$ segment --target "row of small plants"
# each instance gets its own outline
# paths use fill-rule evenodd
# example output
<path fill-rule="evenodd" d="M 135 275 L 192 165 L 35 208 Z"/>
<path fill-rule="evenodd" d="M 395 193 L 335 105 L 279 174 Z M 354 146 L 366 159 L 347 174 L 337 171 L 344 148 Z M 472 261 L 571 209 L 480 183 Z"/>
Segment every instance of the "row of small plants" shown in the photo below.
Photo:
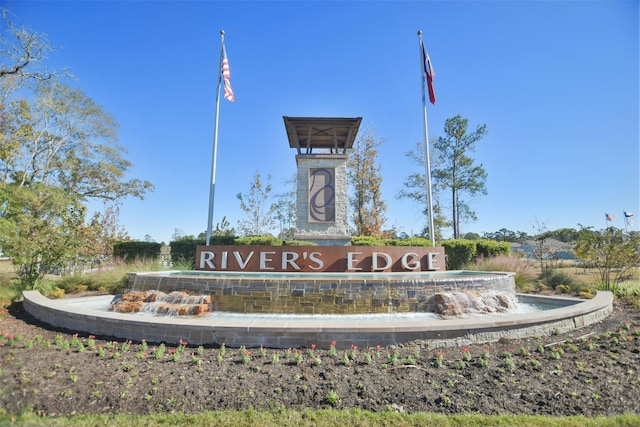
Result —
<path fill-rule="evenodd" d="M 607 332 L 596 335 L 588 335 L 576 340 L 569 339 L 545 345 L 540 344 L 535 348 L 520 347 L 497 354 L 491 354 L 488 347 L 472 352 L 471 347 L 464 347 L 429 350 L 427 355 L 419 351 L 403 352 L 401 348 L 392 346 L 386 347 L 376 346 L 363 349 L 353 345 L 346 349 L 338 349 L 333 341 L 326 352 L 319 352 L 315 345 L 302 349 L 266 349 L 262 347 L 249 349 L 243 346 L 237 349 L 230 349 L 224 344 L 217 348 L 206 348 L 202 346 L 189 346 L 187 342 L 181 340 L 177 346 L 168 346 L 163 343 L 151 346 L 145 341 L 136 344 L 131 341 L 97 341 L 94 336 L 80 337 L 77 333 L 68 338 L 59 334 L 51 341 L 38 336 L 30 338 L 4 330 L 0 331 L 0 346 L 14 347 L 18 346 L 36 351 L 36 347 L 47 348 L 53 347 L 71 352 L 91 354 L 99 358 L 119 359 L 125 354 L 134 353 L 135 359 L 187 362 L 202 370 L 204 361 L 217 364 L 232 363 L 245 365 L 258 372 L 264 365 L 284 363 L 291 365 L 319 366 L 326 363 L 348 366 L 377 364 L 382 370 L 400 366 L 412 366 L 424 368 L 446 368 L 460 370 L 473 366 L 488 367 L 493 359 L 495 365 L 511 370 L 518 368 L 538 368 L 544 363 L 560 360 L 566 352 L 592 351 L 604 346 L 609 349 L 615 346 L 631 346 L 634 352 L 640 352 L 640 328 L 635 322 L 626 321 L 615 332 Z"/>
<path fill-rule="evenodd" d="M 118 360 L 118 368 L 132 375 L 122 385 L 119 395 L 119 399 L 127 399 L 134 381 L 137 361 L 146 365 L 157 363 L 179 363 L 203 373 L 209 369 L 226 364 L 234 364 L 258 373 L 272 365 L 285 364 L 291 366 L 317 367 L 327 363 L 348 368 L 369 365 L 382 370 L 404 369 L 447 370 L 461 374 L 467 369 L 490 369 L 499 375 L 508 372 L 514 375 L 519 369 L 551 371 L 553 375 L 562 376 L 562 360 L 567 352 L 576 353 L 602 350 L 603 357 L 599 363 L 604 365 L 617 363 L 617 348 L 625 347 L 636 353 L 640 353 L 640 327 L 636 321 L 625 321 L 617 330 L 598 334 L 589 334 L 577 339 L 567 339 L 544 345 L 540 343 L 534 348 L 520 347 L 492 354 L 489 348 L 481 346 L 407 351 L 396 346 L 359 348 L 356 344 L 340 350 L 333 341 L 328 349 L 320 349 L 315 345 L 301 349 L 229 348 L 223 344 L 216 348 L 193 346 L 182 340 L 175 346 L 162 343 L 153 346 L 145 341 L 135 343 L 129 340 L 103 341 L 91 335 L 82 337 L 77 334 L 67 335 L 57 334 L 53 340 L 45 339 L 41 336 L 29 337 L 14 334 L 3 329 L 0 333 L 0 347 L 10 347 L 2 362 L 10 362 L 19 348 L 37 352 L 39 348 L 84 354 L 92 358 Z M 59 381 L 62 375 L 69 385 L 83 380 L 81 369 L 56 363 L 50 371 L 45 374 L 45 379 Z M 337 390 L 331 389 L 322 397 L 323 403 L 330 407 L 338 407 L 340 400 Z M 577 360 L 574 366 L 565 366 L 584 374 L 584 381 L 587 385 L 593 380 L 588 374 L 590 367 L 584 362 Z M 158 378 L 154 378 L 143 399 L 151 401 L 158 390 Z M 28 369 L 24 369 L 19 373 L 21 384 L 28 384 L 31 380 Z M 443 391 L 439 401 L 442 406 L 452 405 L 452 398 Z M 97 398 L 101 392 L 100 387 L 103 381 L 94 381 L 95 388 L 90 397 Z M 173 405 L 170 398 L 158 405 Z M 72 388 L 68 388 L 60 393 L 69 393 L 69 397 L 73 392 Z M 599 399 L 598 393 L 592 392 L 591 399 Z M 304 379 L 297 372 L 295 380 Z M 614 383 L 620 379 L 612 378 Z"/>

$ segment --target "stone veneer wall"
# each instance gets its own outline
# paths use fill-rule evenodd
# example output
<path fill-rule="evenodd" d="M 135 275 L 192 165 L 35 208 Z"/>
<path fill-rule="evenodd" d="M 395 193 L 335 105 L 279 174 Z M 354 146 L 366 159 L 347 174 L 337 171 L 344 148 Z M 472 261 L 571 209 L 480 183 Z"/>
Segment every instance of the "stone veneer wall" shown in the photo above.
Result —
<path fill-rule="evenodd" d="M 531 314 L 510 315 L 498 317 L 480 317 L 443 321 L 438 319 L 428 320 L 397 319 L 391 322 L 385 319 L 378 322 L 338 322 L 311 320 L 294 322 L 289 319 L 249 318 L 245 320 L 213 319 L 205 316 L 190 319 L 166 317 L 147 317 L 87 309 L 87 298 L 106 298 L 105 305 L 111 296 L 77 298 L 74 305 L 68 304 L 72 299 L 52 300 L 44 297 L 37 291 L 24 291 L 24 309 L 35 318 L 54 326 L 87 333 L 155 343 L 162 342 L 176 344 L 185 339 L 191 345 L 212 344 L 231 346 L 286 348 L 309 347 L 313 344 L 325 349 L 335 342 L 337 348 L 386 346 L 417 340 L 428 340 L 428 347 L 460 346 L 495 341 L 503 338 L 518 339 L 535 336 L 557 335 L 574 329 L 587 327 L 606 318 L 613 311 L 613 293 L 601 291 L 592 299 L 581 301 L 566 298 L 519 295 L 525 301 L 539 304 L 543 300 L 549 300 L 557 309 Z"/>
<path fill-rule="evenodd" d="M 498 273 L 474 276 L 457 275 L 453 272 L 448 272 L 449 277 L 440 276 L 393 279 L 376 279 L 346 278 L 334 279 L 309 276 L 305 279 L 279 278 L 244 278 L 205 276 L 182 274 L 168 275 L 149 273 L 129 273 L 129 286 L 135 290 L 159 290 L 165 292 L 183 290 L 198 294 L 212 295 L 211 312 L 260 313 L 326 314 L 357 314 L 423 312 L 433 312 L 435 308 L 434 294 L 443 292 L 466 291 L 474 290 L 488 292 L 515 293 L 515 282 L 512 274 Z"/>
<path fill-rule="evenodd" d="M 308 155 L 297 155 L 296 160 L 298 169 L 297 178 L 297 191 L 296 198 L 297 206 L 296 231 L 294 239 L 314 242 L 319 245 L 345 245 L 350 242 L 348 210 L 347 154 L 310 154 Z M 335 223 L 321 223 L 309 222 L 308 204 L 309 168 L 333 168 L 335 172 Z"/>

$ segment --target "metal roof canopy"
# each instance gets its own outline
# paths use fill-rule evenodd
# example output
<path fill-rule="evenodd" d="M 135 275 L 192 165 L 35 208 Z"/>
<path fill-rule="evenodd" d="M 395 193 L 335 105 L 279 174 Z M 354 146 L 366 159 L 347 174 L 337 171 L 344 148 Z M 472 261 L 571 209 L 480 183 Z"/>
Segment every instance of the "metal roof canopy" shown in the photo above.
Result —
<path fill-rule="evenodd" d="M 311 154 L 314 148 L 321 149 L 328 149 L 332 153 L 338 154 L 340 149 L 344 153 L 353 146 L 362 118 L 333 118 L 311 117 L 291 117 L 283 116 L 290 147 L 297 149 L 299 155 L 302 154 L 302 148 L 306 149 L 304 154 Z"/>

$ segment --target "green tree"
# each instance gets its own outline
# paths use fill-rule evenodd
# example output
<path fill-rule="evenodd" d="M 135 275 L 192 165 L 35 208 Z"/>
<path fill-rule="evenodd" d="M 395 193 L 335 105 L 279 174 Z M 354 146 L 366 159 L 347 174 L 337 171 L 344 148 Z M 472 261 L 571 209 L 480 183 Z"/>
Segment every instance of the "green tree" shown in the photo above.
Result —
<path fill-rule="evenodd" d="M 3 182 L 24 185 L 34 182 L 38 182 L 59 187 L 82 198 L 95 198 L 114 201 L 130 195 L 141 197 L 153 187 L 149 182 L 137 179 L 123 180 L 124 176 L 132 164 L 124 158 L 127 149 L 117 144 L 117 125 L 114 119 L 103 111 L 101 106 L 85 95 L 82 90 L 59 82 L 49 80 L 36 83 L 33 100 L 20 98 L 9 103 L 8 119 L 9 125 L 5 128 L 7 140 L 12 142 L 14 148 L 0 159 Z"/>
<path fill-rule="evenodd" d="M 82 232 L 85 210 L 79 199 L 71 196 L 58 187 L 35 183 L 28 187 L 13 184 L 0 186 L 0 198 L 2 202 L 0 214 L 0 242 L 5 255 L 12 257 L 22 281 L 33 289 L 45 274 L 62 269 L 67 260 L 76 256 L 85 248 Z"/>
<path fill-rule="evenodd" d="M 478 126 L 473 133 L 467 133 L 468 119 L 457 116 L 446 119 L 444 130 L 446 136 L 437 138 L 434 144 L 438 167 L 434 168 L 432 172 L 435 182 L 451 192 L 452 215 L 451 220 L 454 240 L 460 237 L 460 221 L 475 221 L 477 217 L 468 204 L 462 197 L 463 192 L 472 197 L 479 193 L 487 194 L 486 185 L 487 174 L 483 167 L 474 165 L 473 159 L 468 154 L 475 151 L 476 143 L 485 136 L 487 132 L 486 125 Z"/>
<path fill-rule="evenodd" d="M 238 225 L 240 233 L 245 236 L 253 236 L 268 235 L 275 226 L 275 212 L 276 208 L 275 204 L 270 203 L 272 188 L 270 175 L 268 175 L 266 184 L 263 183 L 260 174 L 256 172 L 251 183 L 249 192 L 245 194 L 237 193 L 236 197 L 240 202 L 240 206 L 248 218 L 239 221 Z"/>
<path fill-rule="evenodd" d="M 552 231 L 552 234 L 554 238 L 562 242 L 566 243 L 570 243 L 576 240 L 580 235 L 579 231 L 573 228 L 563 228 Z"/>
<path fill-rule="evenodd" d="M 619 283 L 627 278 L 632 270 L 640 264 L 640 233 L 633 231 L 625 234 L 620 228 L 609 227 L 602 231 L 594 231 L 589 227 L 583 227 L 579 232 L 579 236 L 576 241 L 575 255 L 588 266 L 595 269 L 600 283 L 605 290 L 610 290 L 612 285 Z"/>
<path fill-rule="evenodd" d="M 422 236 L 428 236 L 428 205 L 425 163 L 425 147 L 423 143 L 417 142 L 414 150 L 406 152 L 405 155 L 423 171 L 411 173 L 403 183 L 404 188 L 397 193 L 396 199 L 404 198 L 413 200 L 419 208 L 425 219 L 425 224 L 420 234 Z M 432 195 L 433 199 L 432 203 L 434 216 L 434 235 L 435 241 L 441 241 L 443 237 L 442 229 L 451 225 L 446 219 L 442 211 L 442 207 L 440 203 L 440 192 L 443 188 L 438 185 L 432 185 Z M 432 158 L 431 164 L 433 165 L 434 159 Z"/>
<path fill-rule="evenodd" d="M 82 258 L 93 261 L 101 261 L 112 256 L 115 242 L 130 240 L 129 235 L 119 223 L 119 215 L 120 213 L 118 204 L 105 204 L 103 212 L 94 212 L 88 223 L 83 229 L 83 249 L 78 255 Z"/>
<path fill-rule="evenodd" d="M 0 217 L 2 224 L 0 245 L 19 267 L 23 281 L 33 287 L 46 271 L 59 268 L 63 261 L 70 261 L 94 252 L 83 243 L 83 237 L 90 237 L 96 230 L 98 219 L 91 224 L 85 225 L 85 205 L 89 198 L 116 202 L 127 196 L 143 197 L 146 192 L 154 189 L 151 183 L 136 179 L 124 179 L 132 163 L 125 159 L 126 150 L 117 143 L 117 125 L 114 119 L 80 89 L 71 87 L 63 81 L 64 74 L 45 72 L 40 61 L 50 49 L 46 37 L 12 26 L 5 11 L 3 15 L 8 36 L 0 39 Z"/>
<path fill-rule="evenodd" d="M 521 243 L 528 239 L 528 236 L 526 232 L 516 231 L 509 230 L 505 228 L 503 228 L 495 232 L 487 232 L 483 233 L 483 238 L 493 240 L 507 242 L 516 242 Z"/>
<path fill-rule="evenodd" d="M 382 181 L 381 168 L 377 162 L 378 148 L 384 141 L 378 138 L 371 129 L 365 129 L 364 134 L 358 135 L 353 148 L 349 151 L 348 166 L 348 176 L 352 191 L 350 202 L 352 210 L 352 217 L 356 234 L 363 236 L 385 237 L 387 233 L 382 230 L 386 221 L 385 213 L 387 207 L 381 196 L 381 185 Z"/>

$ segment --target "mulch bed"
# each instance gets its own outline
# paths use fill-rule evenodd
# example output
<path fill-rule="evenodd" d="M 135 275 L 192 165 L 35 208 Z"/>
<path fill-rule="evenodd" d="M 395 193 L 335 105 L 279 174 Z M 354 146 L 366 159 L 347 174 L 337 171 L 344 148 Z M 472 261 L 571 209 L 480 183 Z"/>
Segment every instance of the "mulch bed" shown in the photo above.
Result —
<path fill-rule="evenodd" d="M 510 414 L 580 415 L 591 416 L 640 412 L 640 311 L 631 305 L 616 300 L 613 314 L 600 323 L 562 335 L 510 340 L 464 348 L 431 349 L 428 342 L 418 341 L 388 348 L 312 349 L 242 349 L 161 345 L 157 343 L 132 343 L 107 337 L 92 337 L 40 323 L 25 312 L 20 303 L 15 303 L 0 312 L 0 410 L 13 415 L 28 409 L 42 415 L 107 414 L 123 413 L 140 414 L 171 412 L 194 413 L 205 410 L 239 410 L 251 408 L 258 410 L 337 408 L 357 408 L 373 411 L 393 410 L 407 412 Z"/>

